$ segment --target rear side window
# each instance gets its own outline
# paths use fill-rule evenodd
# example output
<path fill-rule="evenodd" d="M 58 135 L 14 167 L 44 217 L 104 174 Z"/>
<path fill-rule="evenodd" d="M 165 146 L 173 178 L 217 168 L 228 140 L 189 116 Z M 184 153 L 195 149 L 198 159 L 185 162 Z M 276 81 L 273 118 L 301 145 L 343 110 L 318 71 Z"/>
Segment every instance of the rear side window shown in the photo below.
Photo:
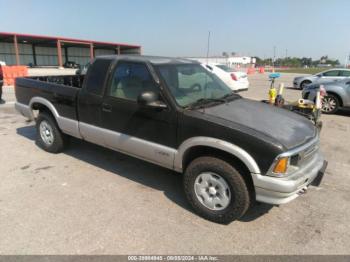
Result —
<path fill-rule="evenodd" d="M 343 70 L 345 71 L 341 71 L 341 76 L 348 77 L 350 77 L 350 69 L 349 71 Z"/>
<path fill-rule="evenodd" d="M 86 89 L 87 92 L 92 93 L 98 95 L 102 95 L 102 93 L 104 85 L 109 69 L 111 62 L 111 60 L 103 59 L 97 59 L 89 68 L 87 76 Z"/>

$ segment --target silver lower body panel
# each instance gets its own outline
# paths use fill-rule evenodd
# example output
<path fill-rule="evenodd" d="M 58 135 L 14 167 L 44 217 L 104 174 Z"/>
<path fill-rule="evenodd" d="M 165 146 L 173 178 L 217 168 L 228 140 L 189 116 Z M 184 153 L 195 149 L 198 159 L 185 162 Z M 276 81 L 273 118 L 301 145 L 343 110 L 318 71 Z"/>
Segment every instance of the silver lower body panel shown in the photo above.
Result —
<path fill-rule="evenodd" d="M 288 177 L 284 178 L 280 178 L 268 176 L 257 174 L 252 174 L 255 188 L 256 196 L 256 201 L 275 205 L 284 204 L 289 202 L 299 196 L 301 192 L 311 184 L 320 173 L 320 171 L 324 165 L 324 157 L 319 151 L 308 164 L 301 168 L 294 174 Z"/>

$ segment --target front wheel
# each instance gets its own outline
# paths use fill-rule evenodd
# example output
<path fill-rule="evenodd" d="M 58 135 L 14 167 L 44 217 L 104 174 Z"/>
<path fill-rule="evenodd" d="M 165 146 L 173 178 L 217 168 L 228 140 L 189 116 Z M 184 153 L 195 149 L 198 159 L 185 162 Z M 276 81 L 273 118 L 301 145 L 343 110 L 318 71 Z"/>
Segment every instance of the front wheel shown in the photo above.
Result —
<path fill-rule="evenodd" d="M 241 174 L 231 165 L 225 161 L 214 157 L 199 157 L 191 162 L 187 168 L 184 175 L 184 188 L 187 199 L 197 213 L 207 219 L 218 223 L 227 224 L 243 216 L 247 210 L 250 204 L 250 195 L 246 184 Z"/>
<path fill-rule="evenodd" d="M 66 144 L 67 140 L 67 136 L 61 132 L 55 120 L 52 115 L 46 112 L 40 112 L 36 120 L 36 126 L 37 132 L 36 141 L 39 146 L 46 151 L 52 153 L 57 153 L 61 152 L 64 148 Z"/>
<path fill-rule="evenodd" d="M 337 112 L 339 108 L 340 104 L 339 99 L 335 96 L 331 94 L 329 94 L 323 98 L 322 101 L 322 112 L 326 114 L 333 114 Z"/>
<path fill-rule="evenodd" d="M 312 82 L 308 80 L 303 80 L 305 81 L 301 82 L 300 87 L 301 90 L 305 89 L 307 85 L 311 84 Z"/>

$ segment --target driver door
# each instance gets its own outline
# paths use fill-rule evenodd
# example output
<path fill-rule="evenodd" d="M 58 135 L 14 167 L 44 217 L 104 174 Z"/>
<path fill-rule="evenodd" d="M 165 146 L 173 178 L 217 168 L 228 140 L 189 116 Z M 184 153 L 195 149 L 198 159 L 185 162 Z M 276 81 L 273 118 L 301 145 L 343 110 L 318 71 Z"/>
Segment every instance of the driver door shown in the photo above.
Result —
<path fill-rule="evenodd" d="M 165 166 L 172 164 L 173 155 L 176 144 L 176 132 L 177 116 L 176 112 L 167 101 L 161 91 L 158 84 L 154 80 L 148 69 L 148 66 L 144 63 L 125 61 L 119 61 L 111 75 L 103 100 L 101 115 L 101 120 L 102 128 L 111 131 L 106 133 L 105 138 L 106 146 L 116 149 Z M 137 98 L 141 93 L 146 91 L 152 91 L 159 94 L 160 99 L 167 105 L 167 108 L 153 108 L 145 106 L 140 106 L 137 102 Z"/>

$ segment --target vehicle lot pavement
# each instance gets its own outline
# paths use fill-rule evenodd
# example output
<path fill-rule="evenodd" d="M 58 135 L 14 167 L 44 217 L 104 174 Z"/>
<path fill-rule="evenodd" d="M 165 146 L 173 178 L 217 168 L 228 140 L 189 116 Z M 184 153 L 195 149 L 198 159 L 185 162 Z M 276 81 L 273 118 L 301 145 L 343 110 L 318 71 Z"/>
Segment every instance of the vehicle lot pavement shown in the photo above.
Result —
<path fill-rule="evenodd" d="M 24 118 L 14 113 L 13 104 L 0 106 L 0 182 L 0 254 L 350 254 L 350 112 L 345 111 L 338 115 L 323 115 L 324 126 L 321 136 L 322 149 L 329 163 L 323 182 L 319 188 L 311 188 L 307 194 L 301 196 L 291 203 L 277 207 L 260 204 L 253 208 L 241 219 L 226 226 L 209 222 L 193 214 L 183 195 L 180 175 L 167 170 L 91 144 L 73 139 L 70 147 L 63 153 L 55 155 L 44 152 L 35 145 L 35 130 L 32 123 L 26 123 Z M 267 75 L 250 75 L 251 88 L 243 96 L 255 99 L 265 99 L 268 89 Z M 298 99 L 300 91 L 286 89 L 286 100 Z M 290 87 L 292 76 L 288 75 L 280 79 Z"/>

